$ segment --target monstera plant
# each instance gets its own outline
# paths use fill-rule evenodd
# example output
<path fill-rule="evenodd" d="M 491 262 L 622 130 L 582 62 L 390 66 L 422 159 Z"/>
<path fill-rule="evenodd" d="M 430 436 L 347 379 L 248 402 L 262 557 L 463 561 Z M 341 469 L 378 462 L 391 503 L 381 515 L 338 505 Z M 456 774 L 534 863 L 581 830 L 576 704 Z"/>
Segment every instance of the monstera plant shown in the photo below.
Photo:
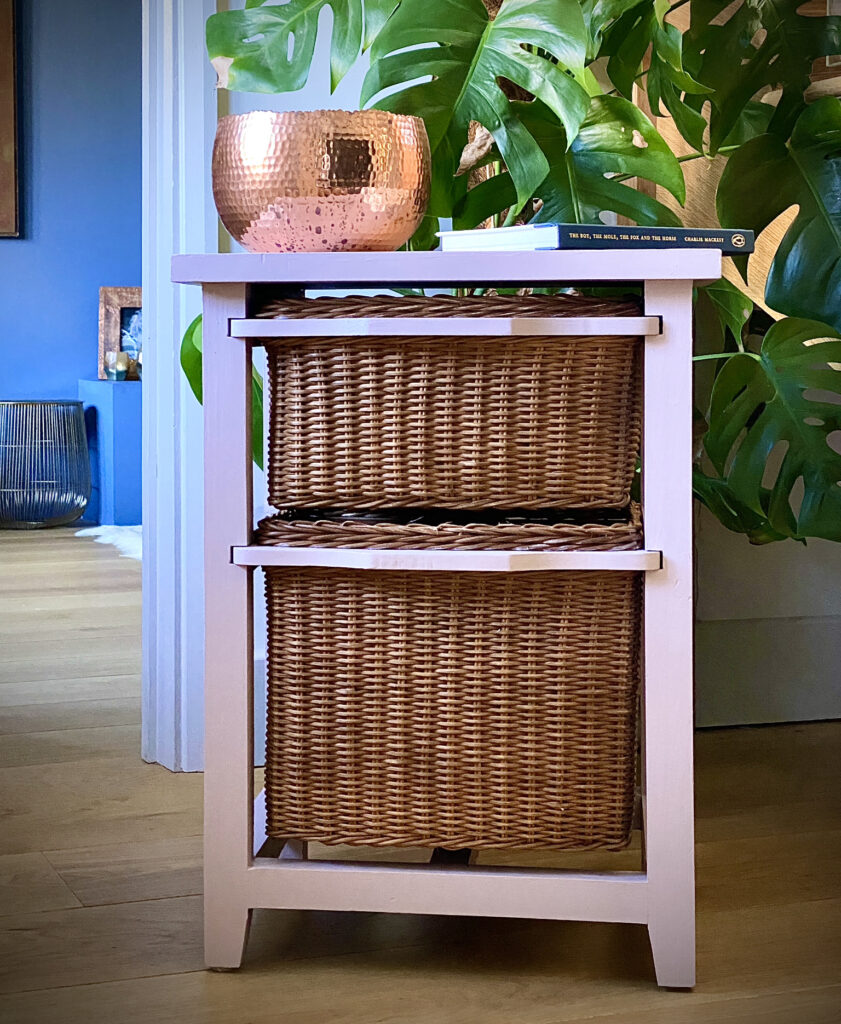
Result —
<path fill-rule="evenodd" d="M 433 189 L 428 216 L 409 246 L 432 248 L 440 218 L 451 218 L 455 227 L 534 221 L 593 223 L 615 214 L 641 225 L 679 225 L 674 208 L 686 200 L 682 162 L 727 156 L 716 199 L 720 225 L 761 231 L 792 205 L 798 209 L 773 258 L 762 310 L 728 280 L 697 292 L 698 351 L 696 496 L 728 527 L 758 542 L 815 537 L 841 540 L 841 99 L 829 96 L 806 102 L 813 61 L 841 53 L 841 17 L 804 17 L 800 0 L 600 0 L 293 0 L 283 5 L 247 0 L 244 8 L 211 15 L 207 25 L 207 48 L 222 87 L 258 93 L 300 89 L 313 73 L 312 58 L 324 7 L 332 9 L 331 89 L 367 50 L 370 63 L 359 104 L 419 116 L 426 123 L 433 154 Z M 641 107 L 641 95 L 657 117 L 670 117 L 690 150 L 678 158 Z M 191 324 L 184 350 L 185 369 L 195 382 L 197 329 Z M 689 25 L 681 31 L 672 12 L 689 6 Z"/>

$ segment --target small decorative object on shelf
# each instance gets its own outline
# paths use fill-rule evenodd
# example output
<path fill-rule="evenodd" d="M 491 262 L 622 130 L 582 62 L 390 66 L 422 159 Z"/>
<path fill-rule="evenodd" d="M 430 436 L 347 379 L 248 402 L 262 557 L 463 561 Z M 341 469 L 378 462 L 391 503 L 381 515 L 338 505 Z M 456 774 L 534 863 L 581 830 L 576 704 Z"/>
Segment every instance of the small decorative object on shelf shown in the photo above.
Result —
<path fill-rule="evenodd" d="M 105 375 L 107 380 L 118 381 L 125 380 L 127 376 L 131 363 L 130 357 L 127 352 L 107 351 L 105 354 Z"/>
<path fill-rule="evenodd" d="M 352 111 L 321 111 L 293 112 L 258 111 L 225 117 L 219 121 L 213 155 L 213 192 L 219 216 L 234 239 L 253 252 L 300 252 L 396 250 L 412 236 L 423 218 L 430 194 L 430 151 L 424 123 L 418 118 L 376 110 Z"/>
<path fill-rule="evenodd" d="M 0 528 L 23 529 L 65 525 L 81 517 L 91 496 L 90 468 L 82 403 L 78 401 L 2 401 L 0 405 Z"/>
<path fill-rule="evenodd" d="M 142 290 L 138 287 L 101 287 L 99 298 L 99 379 L 139 379 L 137 364 L 142 348 Z M 109 377 L 106 368 L 106 355 L 113 352 L 127 354 L 128 361 L 125 377 Z"/>

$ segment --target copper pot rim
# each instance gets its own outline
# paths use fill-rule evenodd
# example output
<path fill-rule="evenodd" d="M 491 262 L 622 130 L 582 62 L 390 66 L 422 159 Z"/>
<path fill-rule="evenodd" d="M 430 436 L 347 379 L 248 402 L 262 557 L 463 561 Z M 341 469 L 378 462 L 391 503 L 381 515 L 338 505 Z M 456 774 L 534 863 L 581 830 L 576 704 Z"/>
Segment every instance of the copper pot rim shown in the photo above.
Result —
<path fill-rule="evenodd" d="M 246 120 L 256 115 L 264 116 L 269 115 L 273 120 L 281 122 L 296 122 L 321 121 L 337 115 L 344 115 L 358 117 L 375 118 L 385 124 L 394 123 L 404 123 L 420 125 L 425 129 L 425 123 L 422 118 L 414 115 L 395 113 L 388 111 L 371 108 L 363 110 L 325 109 L 294 111 L 279 111 L 260 109 L 237 114 L 229 114 L 218 119 L 217 127 Z"/>

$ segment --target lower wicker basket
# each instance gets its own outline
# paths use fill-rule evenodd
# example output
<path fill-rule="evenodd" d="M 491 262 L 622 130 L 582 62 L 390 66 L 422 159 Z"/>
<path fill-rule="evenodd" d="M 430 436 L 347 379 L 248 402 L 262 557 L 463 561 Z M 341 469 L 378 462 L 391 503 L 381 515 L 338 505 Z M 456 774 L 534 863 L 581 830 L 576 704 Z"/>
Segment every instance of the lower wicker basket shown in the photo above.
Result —
<path fill-rule="evenodd" d="M 638 705 L 641 574 L 612 571 L 485 572 L 399 571 L 275 567 L 266 569 L 269 637 L 266 778 L 267 835 L 336 844 L 489 849 L 497 848 L 620 849 L 629 841 L 634 799 Z M 259 535 L 266 541 L 268 528 L 264 522 Z"/>

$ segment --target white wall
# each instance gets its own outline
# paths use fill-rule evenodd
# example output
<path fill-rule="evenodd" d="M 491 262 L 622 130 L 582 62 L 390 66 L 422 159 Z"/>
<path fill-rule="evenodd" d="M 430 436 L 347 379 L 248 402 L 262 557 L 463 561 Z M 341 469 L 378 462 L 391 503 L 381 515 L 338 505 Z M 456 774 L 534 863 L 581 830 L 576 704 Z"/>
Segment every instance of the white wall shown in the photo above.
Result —
<path fill-rule="evenodd" d="M 807 720 L 841 716 L 841 544 L 817 540 L 806 546 L 789 541 L 763 546 L 751 546 L 744 537 L 725 530 L 705 509 L 697 513 L 696 713 L 699 726 Z"/>

